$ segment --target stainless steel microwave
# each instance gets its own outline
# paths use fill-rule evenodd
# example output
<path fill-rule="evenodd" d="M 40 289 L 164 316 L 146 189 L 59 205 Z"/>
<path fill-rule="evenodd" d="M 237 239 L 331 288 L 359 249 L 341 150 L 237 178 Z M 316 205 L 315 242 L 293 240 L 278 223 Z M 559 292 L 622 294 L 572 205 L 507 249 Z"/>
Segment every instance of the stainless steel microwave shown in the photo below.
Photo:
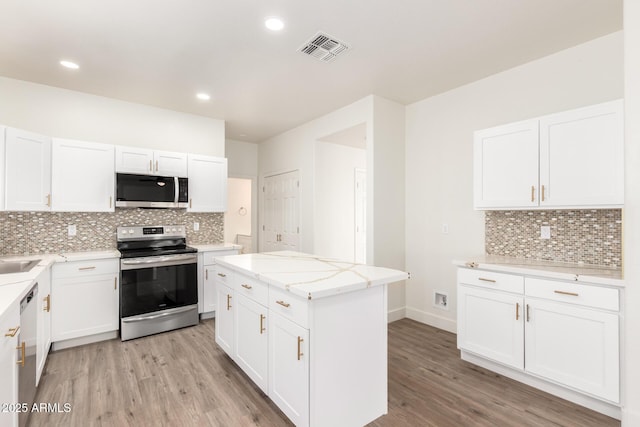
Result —
<path fill-rule="evenodd" d="M 137 207 L 146 208 L 184 208 L 188 207 L 188 178 L 147 175 L 116 173 L 116 207 L 120 207 L 133 208 Z"/>

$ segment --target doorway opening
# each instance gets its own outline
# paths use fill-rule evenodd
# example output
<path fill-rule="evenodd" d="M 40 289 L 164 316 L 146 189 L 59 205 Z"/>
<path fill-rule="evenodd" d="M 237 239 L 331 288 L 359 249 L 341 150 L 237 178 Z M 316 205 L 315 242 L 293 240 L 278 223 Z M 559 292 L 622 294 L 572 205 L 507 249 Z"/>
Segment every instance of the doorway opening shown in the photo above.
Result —
<path fill-rule="evenodd" d="M 252 179 L 246 178 L 236 178 L 228 177 L 228 198 L 227 211 L 224 215 L 224 241 L 242 245 L 241 253 L 253 253 L 253 239 L 252 220 L 253 216 L 252 191 Z"/>

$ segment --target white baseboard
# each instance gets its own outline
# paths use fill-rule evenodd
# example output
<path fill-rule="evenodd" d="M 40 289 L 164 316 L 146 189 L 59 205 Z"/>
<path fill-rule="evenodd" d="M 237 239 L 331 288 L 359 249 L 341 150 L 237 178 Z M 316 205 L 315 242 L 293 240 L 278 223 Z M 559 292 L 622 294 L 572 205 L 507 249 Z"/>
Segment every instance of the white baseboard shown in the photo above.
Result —
<path fill-rule="evenodd" d="M 388 323 L 394 322 L 395 321 L 400 320 L 406 317 L 406 308 L 404 307 L 400 307 L 402 308 L 395 309 L 388 311 L 388 320 L 387 318 Z"/>
<path fill-rule="evenodd" d="M 213 312 L 200 313 L 200 320 L 204 320 L 208 319 L 215 318 L 215 311 L 211 311 Z"/>
<path fill-rule="evenodd" d="M 423 311 L 410 307 L 406 307 L 406 317 L 413 320 L 447 331 L 453 333 L 457 333 L 457 322 L 453 320 L 447 318 Z"/>
<path fill-rule="evenodd" d="M 114 331 L 96 334 L 84 337 L 75 338 L 62 341 L 54 342 L 52 344 L 52 351 L 55 351 L 73 347 L 79 346 L 112 339 L 119 337 L 119 331 Z"/>

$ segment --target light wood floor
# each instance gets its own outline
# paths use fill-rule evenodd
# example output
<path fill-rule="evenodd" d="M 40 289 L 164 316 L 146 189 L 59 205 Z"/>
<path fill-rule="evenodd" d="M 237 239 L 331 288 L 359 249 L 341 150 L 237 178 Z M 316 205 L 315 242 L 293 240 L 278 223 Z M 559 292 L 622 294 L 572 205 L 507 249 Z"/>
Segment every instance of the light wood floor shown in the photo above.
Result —
<path fill-rule="evenodd" d="M 279 410 L 213 342 L 214 320 L 207 320 L 194 327 L 126 342 L 113 340 L 51 353 L 36 396 L 36 402 L 72 404 L 70 413 L 32 413 L 29 426 L 284 426 L 291 425 Z M 389 414 L 373 422 L 370 426 L 456 426 L 569 426 L 592 427 L 621 426 L 618 421 L 588 410 L 460 360 L 455 341 L 455 335 L 406 319 L 389 324 Z"/>

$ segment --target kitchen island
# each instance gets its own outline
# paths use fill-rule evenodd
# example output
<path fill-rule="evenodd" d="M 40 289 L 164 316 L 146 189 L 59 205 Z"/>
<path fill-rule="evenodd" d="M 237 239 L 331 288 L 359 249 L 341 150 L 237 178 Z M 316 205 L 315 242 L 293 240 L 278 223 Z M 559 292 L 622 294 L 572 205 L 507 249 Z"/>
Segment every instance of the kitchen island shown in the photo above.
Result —
<path fill-rule="evenodd" d="M 216 284 L 217 300 L 215 341 L 297 426 L 362 426 L 387 413 L 387 284 L 408 279 L 407 273 L 396 270 L 328 259 L 290 251 L 217 257 Z"/>

